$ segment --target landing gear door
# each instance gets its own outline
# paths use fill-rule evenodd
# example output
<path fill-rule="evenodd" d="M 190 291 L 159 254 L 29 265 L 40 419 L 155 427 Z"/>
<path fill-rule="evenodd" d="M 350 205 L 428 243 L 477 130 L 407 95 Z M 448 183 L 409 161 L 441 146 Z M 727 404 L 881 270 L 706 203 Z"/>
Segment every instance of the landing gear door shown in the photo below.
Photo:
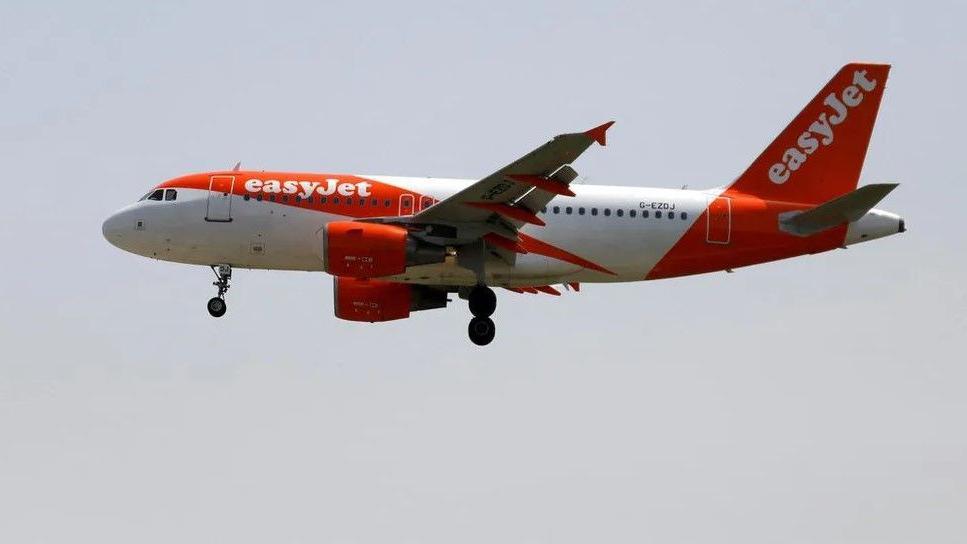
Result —
<path fill-rule="evenodd" d="M 707 242 L 713 244 L 728 244 L 730 241 L 731 229 L 731 199 L 727 197 L 709 197 L 707 213 Z"/>
<path fill-rule="evenodd" d="M 231 213 L 232 193 L 236 176 L 221 175 L 211 176 L 207 204 L 206 221 L 219 222 L 228 222 L 232 220 Z"/>

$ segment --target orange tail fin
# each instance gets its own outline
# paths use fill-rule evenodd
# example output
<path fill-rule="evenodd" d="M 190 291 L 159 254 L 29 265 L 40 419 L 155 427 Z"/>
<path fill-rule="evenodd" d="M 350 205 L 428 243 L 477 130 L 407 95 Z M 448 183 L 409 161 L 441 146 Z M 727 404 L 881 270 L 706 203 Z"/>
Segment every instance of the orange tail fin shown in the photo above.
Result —
<path fill-rule="evenodd" d="M 748 194 L 764 199 L 815 204 L 825 202 L 855 189 L 857 185 L 890 67 L 884 64 L 863 64 L 853 63 L 843 67 L 733 184 L 726 190 L 726 194 Z"/>

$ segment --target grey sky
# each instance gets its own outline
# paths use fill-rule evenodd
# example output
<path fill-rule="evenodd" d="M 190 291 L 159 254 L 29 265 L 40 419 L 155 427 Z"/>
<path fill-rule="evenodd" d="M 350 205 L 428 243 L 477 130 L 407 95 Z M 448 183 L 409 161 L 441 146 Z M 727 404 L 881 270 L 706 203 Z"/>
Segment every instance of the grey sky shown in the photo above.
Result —
<path fill-rule="evenodd" d="M 3 251 L 0 318 L 0 540 L 6 542 L 859 542 L 963 542 L 967 535 L 967 372 L 963 364 L 967 319 L 964 138 L 965 6 L 955 2 L 773 2 L 768 5 L 580 2 L 358 3 L 6 2 L 0 3 L 0 162 L 6 179 L 0 233 Z M 559 298 L 500 294 L 495 344 L 479 350 L 464 337 L 468 311 L 462 304 L 382 325 L 353 324 L 332 317 L 331 279 L 323 274 L 237 271 L 226 318 L 213 321 L 203 307 L 212 292 L 210 270 L 148 260 L 118 251 L 101 238 L 100 221 L 159 181 L 184 173 L 243 165 L 254 168 L 463 177 L 482 176 L 557 134 L 616 119 L 606 148 L 593 148 L 575 165 L 589 183 L 702 187 L 726 183 L 736 176 L 841 65 L 856 59 L 894 64 L 862 179 L 903 183 L 882 205 L 906 217 L 909 233 L 849 249 L 722 274 L 635 284 L 595 286 Z"/>

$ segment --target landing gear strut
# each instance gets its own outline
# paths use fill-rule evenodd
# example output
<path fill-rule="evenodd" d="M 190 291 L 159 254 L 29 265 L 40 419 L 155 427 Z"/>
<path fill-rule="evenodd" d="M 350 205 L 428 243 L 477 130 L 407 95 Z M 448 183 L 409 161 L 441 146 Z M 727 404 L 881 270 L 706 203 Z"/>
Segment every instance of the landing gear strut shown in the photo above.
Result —
<path fill-rule="evenodd" d="M 473 343 L 481 346 L 489 344 L 495 338 L 495 324 L 490 318 L 496 308 L 496 296 L 491 288 L 481 285 L 473 288 L 468 295 L 469 309 L 474 317 L 470 322 L 468 328 L 468 335 Z"/>
<path fill-rule="evenodd" d="M 214 317 L 221 317 L 226 313 L 227 307 L 224 296 L 229 287 L 229 282 L 231 278 L 232 272 L 231 266 L 226 264 L 216 265 L 212 265 L 211 267 L 216 277 L 216 281 L 212 284 L 218 288 L 217 296 L 210 299 L 207 304 L 207 308 L 210 315 Z"/>

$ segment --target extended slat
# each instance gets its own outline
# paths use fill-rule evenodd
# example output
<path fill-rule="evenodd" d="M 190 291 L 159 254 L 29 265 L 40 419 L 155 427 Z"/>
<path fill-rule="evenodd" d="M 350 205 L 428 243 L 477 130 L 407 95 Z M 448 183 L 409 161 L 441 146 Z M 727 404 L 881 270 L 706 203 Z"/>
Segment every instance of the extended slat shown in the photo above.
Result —
<path fill-rule="evenodd" d="M 529 252 L 538 254 L 550 257 L 611 275 L 616 275 L 615 273 L 599 265 L 567 251 L 522 233 L 518 233 L 521 246 Z"/>
<path fill-rule="evenodd" d="M 505 177 L 517 182 L 531 185 L 538 188 L 555 194 L 572 197 L 576 195 L 568 186 L 555 180 L 550 179 L 534 175 L 512 174 Z"/>
<path fill-rule="evenodd" d="M 506 217 L 539 226 L 544 226 L 545 222 L 538 217 L 532 212 L 526 209 L 502 203 L 467 202 L 466 205 L 495 212 Z"/>
<path fill-rule="evenodd" d="M 494 246 L 508 250 L 516 253 L 523 254 L 529 253 L 519 243 L 494 233 L 489 233 L 483 236 L 484 241 Z"/>
<path fill-rule="evenodd" d="M 538 291 L 548 294 L 556 296 L 561 296 L 561 292 L 548 285 L 543 286 L 535 286 L 534 288 Z"/>

